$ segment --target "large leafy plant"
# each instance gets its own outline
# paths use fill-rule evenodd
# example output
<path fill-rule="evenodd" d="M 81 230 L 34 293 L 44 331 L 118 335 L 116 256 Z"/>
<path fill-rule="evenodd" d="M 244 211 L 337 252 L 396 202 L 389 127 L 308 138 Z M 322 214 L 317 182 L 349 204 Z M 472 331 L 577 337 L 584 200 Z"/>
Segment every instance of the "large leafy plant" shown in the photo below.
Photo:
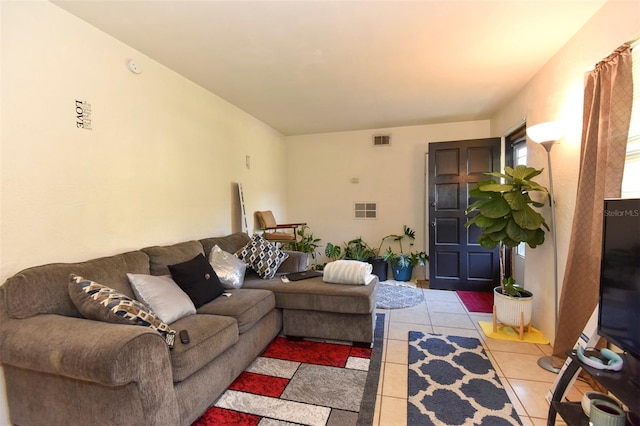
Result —
<path fill-rule="evenodd" d="M 404 253 L 403 249 L 402 242 L 405 239 L 409 240 L 409 246 L 413 248 L 413 240 L 415 240 L 415 231 L 410 228 L 406 225 L 403 225 L 403 234 L 393 234 L 386 237 L 383 240 L 390 237 L 399 244 L 400 252 L 394 252 L 389 246 L 382 256 L 393 268 L 397 267 L 404 268 L 411 266 L 424 265 L 429 258 L 425 252 L 411 251 L 408 253 Z"/>
<path fill-rule="evenodd" d="M 531 207 L 543 207 L 544 203 L 535 201 L 530 197 L 531 192 L 542 192 L 548 195 L 548 189 L 531 179 L 542 173 L 543 169 L 538 170 L 527 166 L 519 165 L 514 168 L 505 167 L 505 173 L 485 173 L 488 175 L 505 179 L 503 184 L 490 179 L 477 183 L 469 192 L 470 197 L 481 198 L 469 206 L 466 210 L 466 215 L 476 211 L 479 213 L 469 220 L 465 226 L 469 227 L 474 224 L 483 230 L 478 242 L 484 248 L 493 249 L 500 243 L 508 247 L 515 247 L 523 241 L 533 248 L 544 243 L 545 233 L 543 228 L 550 230 L 543 216 Z"/>
<path fill-rule="evenodd" d="M 532 179 L 542 173 L 543 169 L 537 169 L 518 164 L 515 168 L 505 167 L 504 173 L 486 173 L 486 175 L 503 179 L 503 183 L 492 180 L 480 181 L 470 189 L 469 195 L 473 198 L 480 198 L 466 209 L 466 215 L 477 212 L 466 224 L 466 228 L 475 225 L 481 229 L 481 234 L 477 242 L 483 247 L 491 250 L 500 244 L 505 248 L 512 249 L 523 242 L 534 248 L 544 243 L 545 237 L 544 229 L 550 230 L 543 216 L 532 207 L 541 208 L 545 203 L 533 200 L 530 195 L 534 192 L 539 192 L 549 197 L 549 190 Z M 504 276 L 503 281 L 503 291 L 505 282 L 511 282 L 513 278 Z"/>

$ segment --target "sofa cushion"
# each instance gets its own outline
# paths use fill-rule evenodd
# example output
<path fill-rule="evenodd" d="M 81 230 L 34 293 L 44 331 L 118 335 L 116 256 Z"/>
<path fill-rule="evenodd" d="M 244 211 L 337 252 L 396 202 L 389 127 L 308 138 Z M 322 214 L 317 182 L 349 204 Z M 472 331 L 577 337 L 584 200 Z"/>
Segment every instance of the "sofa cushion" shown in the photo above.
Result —
<path fill-rule="evenodd" d="M 187 330 L 189 335 L 189 344 L 183 344 L 178 338 L 170 353 L 173 372 L 173 382 L 179 382 L 185 379 L 203 367 L 237 342 L 239 337 L 237 322 L 232 317 L 197 314 L 183 318 L 170 325 L 177 330 Z"/>
<path fill-rule="evenodd" d="M 223 250 L 229 253 L 235 253 L 246 245 L 251 240 L 248 234 L 244 232 L 237 232 L 232 234 L 220 237 L 214 237 L 202 239 L 200 241 L 204 250 L 205 256 L 209 257 L 211 251 L 214 246 L 217 245 Z"/>
<path fill-rule="evenodd" d="M 275 299 L 274 295 L 271 291 L 263 290 L 256 290 L 235 289 L 227 291 L 232 295 L 228 297 L 220 297 L 202 306 L 198 309 L 198 313 L 207 314 L 221 315 L 235 318 L 238 324 L 239 332 L 241 334 L 248 330 L 257 322 L 268 313 L 275 308 Z"/>
<path fill-rule="evenodd" d="M 128 273 L 127 275 L 137 299 L 152 309 L 160 319 L 166 323 L 171 323 L 187 315 L 192 315 L 196 313 L 196 309 L 193 303 L 189 297 L 170 276 L 157 276 L 142 274 L 132 274 Z"/>
<path fill-rule="evenodd" d="M 189 297 L 197 308 L 223 294 L 223 288 L 215 272 L 210 264 L 205 258 L 203 254 L 198 254 L 197 256 L 188 261 L 173 265 L 167 265 L 174 280 Z"/>
<path fill-rule="evenodd" d="M 309 265 L 309 254 L 297 251 L 292 251 L 284 250 L 284 252 L 288 254 L 288 258 L 282 263 L 278 269 L 277 273 L 288 273 L 299 272 L 307 270 Z"/>
<path fill-rule="evenodd" d="M 209 261 L 224 288 L 228 289 L 239 288 L 242 286 L 247 266 L 245 263 L 234 255 L 223 250 L 216 245 L 210 250 Z"/>
<path fill-rule="evenodd" d="M 288 254 L 282 251 L 274 244 L 268 241 L 258 234 L 254 234 L 251 239 L 243 248 L 236 252 L 236 256 L 242 260 L 256 272 L 261 278 L 268 279 L 273 278 L 282 262 L 288 258 Z"/>
<path fill-rule="evenodd" d="M 203 248 L 201 243 L 197 241 L 189 241 L 166 246 L 154 246 L 140 249 L 149 256 L 149 267 L 151 275 L 171 275 L 167 265 L 181 263 L 193 259 L 196 255 L 204 253 Z"/>
<path fill-rule="evenodd" d="M 81 316 L 73 304 L 69 296 L 68 287 L 70 274 L 85 276 L 119 291 L 130 297 L 135 297 L 126 276 L 127 272 L 143 274 L 149 274 L 149 257 L 141 251 L 137 251 L 76 263 L 60 263 L 38 266 L 26 269 L 7 279 L 4 285 L 5 293 L 5 301 L 8 314 L 14 318 L 25 318 L 40 314 L 57 314 L 75 317 Z"/>
<path fill-rule="evenodd" d="M 173 347 L 176 332 L 158 318 L 151 310 L 141 303 L 132 299 L 116 290 L 76 275 L 71 275 L 68 286 L 70 298 L 81 314 L 86 318 L 93 320 L 120 324 L 146 326 L 160 333 L 169 347 Z"/>
<path fill-rule="evenodd" d="M 309 279 L 285 283 L 278 278 L 267 280 L 258 279 L 246 280 L 242 289 L 264 289 L 274 291 L 277 308 L 286 309 L 305 310 L 354 314 L 367 314 L 372 312 L 375 308 L 376 289 L 378 280 L 374 278 L 371 284 L 360 286 L 324 283 L 321 276 Z"/>

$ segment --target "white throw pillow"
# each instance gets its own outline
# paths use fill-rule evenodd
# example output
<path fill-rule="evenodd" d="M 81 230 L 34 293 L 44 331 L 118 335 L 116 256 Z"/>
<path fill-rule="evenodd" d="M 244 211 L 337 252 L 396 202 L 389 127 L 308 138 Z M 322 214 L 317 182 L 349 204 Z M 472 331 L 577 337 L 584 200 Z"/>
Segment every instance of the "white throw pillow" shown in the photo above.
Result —
<path fill-rule="evenodd" d="M 169 324 L 174 322 L 183 317 L 195 314 L 196 312 L 195 306 L 189 297 L 170 276 L 156 276 L 141 274 L 134 274 L 126 273 L 137 299 L 151 308 L 162 321 Z"/>
<path fill-rule="evenodd" d="M 221 283 L 225 289 L 236 289 L 242 286 L 247 266 L 244 261 L 241 260 L 234 255 L 224 251 L 216 245 L 212 249 L 209 256 L 209 261 L 217 275 Z"/>

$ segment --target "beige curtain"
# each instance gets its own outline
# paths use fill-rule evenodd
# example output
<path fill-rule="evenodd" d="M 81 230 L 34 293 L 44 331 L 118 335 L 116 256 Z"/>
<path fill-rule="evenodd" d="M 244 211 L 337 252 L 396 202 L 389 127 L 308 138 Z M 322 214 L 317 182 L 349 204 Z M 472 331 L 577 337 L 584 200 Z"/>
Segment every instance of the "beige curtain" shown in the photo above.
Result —
<path fill-rule="evenodd" d="M 626 43 L 597 65 L 587 77 L 585 85 L 580 167 L 576 202 L 567 263 L 559 305 L 558 328 L 553 345 L 554 356 L 565 359 L 565 351 L 574 346 L 598 302 L 602 234 L 603 199 L 620 197 L 621 186 L 633 99 L 631 47 Z M 563 361 L 554 358 L 554 365 L 559 367 Z"/>

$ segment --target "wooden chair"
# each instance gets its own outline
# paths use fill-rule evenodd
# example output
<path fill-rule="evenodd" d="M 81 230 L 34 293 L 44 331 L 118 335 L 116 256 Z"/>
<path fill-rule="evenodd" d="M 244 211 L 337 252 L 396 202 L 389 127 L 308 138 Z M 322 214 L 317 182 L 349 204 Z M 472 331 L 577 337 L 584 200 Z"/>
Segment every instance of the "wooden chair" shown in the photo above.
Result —
<path fill-rule="evenodd" d="M 288 242 L 295 241 L 297 237 L 297 228 L 306 225 L 306 223 L 277 224 L 272 211 L 256 211 L 256 216 L 260 229 L 263 230 L 263 237 L 269 241 L 276 242 Z M 291 230 L 288 233 L 287 230 Z"/>

